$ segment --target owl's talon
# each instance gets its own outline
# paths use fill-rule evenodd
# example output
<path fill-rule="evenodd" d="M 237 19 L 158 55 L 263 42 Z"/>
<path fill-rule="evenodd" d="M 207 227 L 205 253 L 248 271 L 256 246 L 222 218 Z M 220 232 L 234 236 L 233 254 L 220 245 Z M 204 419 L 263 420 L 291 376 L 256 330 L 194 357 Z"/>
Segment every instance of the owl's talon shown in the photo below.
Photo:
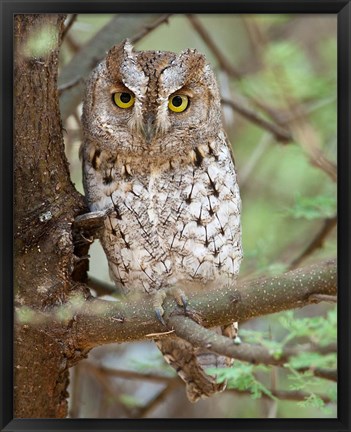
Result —
<path fill-rule="evenodd" d="M 171 288 L 169 292 L 168 292 L 176 301 L 178 305 L 184 309 L 184 314 L 187 314 L 188 308 L 188 299 L 187 297 L 181 288 L 175 287 L 176 288 Z"/>
<path fill-rule="evenodd" d="M 188 300 L 184 293 L 182 294 L 181 294 L 180 298 L 182 302 L 182 305 L 184 310 L 184 314 L 188 313 L 187 312 L 188 302 Z"/>
<path fill-rule="evenodd" d="M 161 323 L 162 324 L 165 326 L 166 326 L 166 322 L 164 321 L 163 314 L 164 312 L 162 308 L 156 308 L 155 310 L 155 314 L 157 318 Z"/>

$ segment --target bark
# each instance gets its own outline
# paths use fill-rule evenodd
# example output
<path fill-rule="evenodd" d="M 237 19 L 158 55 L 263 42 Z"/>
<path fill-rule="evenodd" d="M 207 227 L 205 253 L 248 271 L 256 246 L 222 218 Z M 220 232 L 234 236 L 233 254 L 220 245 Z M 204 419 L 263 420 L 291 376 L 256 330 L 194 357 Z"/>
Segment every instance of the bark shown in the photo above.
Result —
<path fill-rule="evenodd" d="M 71 276 L 74 265 L 71 225 L 76 215 L 85 211 L 82 198 L 76 191 L 70 181 L 67 162 L 65 157 L 58 103 L 57 80 L 58 54 L 64 15 L 16 15 L 14 35 L 16 46 L 14 76 L 14 132 L 15 230 L 15 303 L 39 310 L 48 310 L 52 305 L 62 304 L 74 289 Z M 76 354 L 69 350 L 69 341 L 64 339 L 65 328 L 61 327 L 61 337 L 55 337 L 29 324 L 15 326 L 14 375 L 15 394 L 14 403 L 14 417 L 65 417 L 67 412 L 68 364 Z"/>

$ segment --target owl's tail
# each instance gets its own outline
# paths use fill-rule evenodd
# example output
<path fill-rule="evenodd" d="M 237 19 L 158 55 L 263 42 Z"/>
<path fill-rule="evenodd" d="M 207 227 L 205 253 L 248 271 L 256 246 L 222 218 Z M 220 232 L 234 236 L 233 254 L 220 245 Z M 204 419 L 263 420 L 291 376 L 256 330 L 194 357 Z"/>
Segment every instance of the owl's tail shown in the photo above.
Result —
<path fill-rule="evenodd" d="M 201 398 L 205 398 L 223 391 L 226 387 L 226 382 L 220 383 L 216 383 L 216 376 L 210 375 L 204 371 L 208 368 L 218 368 L 229 367 L 233 364 L 233 360 L 223 356 L 201 349 L 194 348 L 190 343 L 185 340 L 177 337 L 159 340 L 155 343 L 162 353 L 165 359 L 176 371 L 181 378 L 186 384 L 186 393 L 190 402 L 196 402 Z M 224 335 L 233 338 L 237 338 L 237 323 L 234 323 L 217 330 Z"/>

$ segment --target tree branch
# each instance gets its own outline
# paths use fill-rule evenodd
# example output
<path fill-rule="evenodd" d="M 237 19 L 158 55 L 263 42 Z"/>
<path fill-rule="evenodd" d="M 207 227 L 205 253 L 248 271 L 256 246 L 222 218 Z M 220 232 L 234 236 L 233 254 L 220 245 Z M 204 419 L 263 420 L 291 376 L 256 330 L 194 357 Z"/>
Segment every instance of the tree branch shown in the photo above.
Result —
<path fill-rule="evenodd" d="M 293 138 L 290 132 L 278 125 L 268 121 L 262 117 L 258 115 L 253 111 L 239 103 L 235 101 L 228 99 L 222 99 L 222 103 L 231 107 L 235 111 L 256 125 L 269 132 L 274 135 L 275 139 L 280 142 L 285 143 L 292 142 Z"/>
<path fill-rule="evenodd" d="M 72 14 L 68 19 L 68 20 L 62 32 L 62 40 L 64 39 L 69 31 L 76 20 L 78 15 L 76 14 Z"/>
<path fill-rule="evenodd" d="M 270 350 L 263 346 L 243 343 L 234 345 L 231 339 L 211 331 L 201 326 L 192 320 L 186 317 L 177 316 L 170 318 L 168 322 L 175 331 L 178 336 L 188 341 L 194 346 L 208 350 L 229 357 L 254 364 L 263 364 L 268 365 L 283 366 L 288 362 L 290 357 L 294 356 L 303 351 L 292 348 L 285 348 L 279 356 L 271 353 Z M 307 369 L 301 369 L 301 372 L 309 370 L 316 376 L 330 380 L 336 381 L 338 373 L 334 370 L 324 370 L 316 368 Z"/>
<path fill-rule="evenodd" d="M 189 316 L 193 317 L 205 327 L 213 327 L 235 321 L 245 321 L 252 318 L 276 312 L 305 306 L 311 303 L 310 297 L 314 294 L 336 295 L 336 260 L 328 260 L 323 262 L 270 278 L 253 280 L 217 291 L 212 290 L 189 292 Z M 93 298 L 87 301 L 82 298 L 74 298 L 63 306 L 51 309 L 47 314 L 19 307 L 17 311 L 17 323 L 22 325 L 50 323 L 50 330 L 54 331 L 54 322 L 58 328 L 65 322 L 72 321 L 72 335 L 76 348 L 84 351 L 103 344 L 138 340 L 155 337 L 155 333 L 165 332 L 165 328 L 155 317 L 151 296 L 143 296 L 137 299 L 131 299 L 128 303 L 120 300 L 114 302 Z M 164 304 L 166 322 L 175 327 L 178 335 L 187 339 L 190 330 L 185 323 L 193 328 L 198 325 L 189 318 L 182 316 L 183 312 L 172 299 L 167 298 Z M 242 348 L 234 347 L 236 357 L 252 361 L 259 353 L 263 362 L 270 361 L 266 351 L 251 351 L 244 353 Z M 270 364 L 278 364 L 273 359 Z"/>
<path fill-rule="evenodd" d="M 296 268 L 310 255 L 317 249 L 322 248 L 326 238 L 337 224 L 337 215 L 332 218 L 326 218 L 321 228 L 315 236 L 302 253 L 291 262 L 289 269 L 291 270 Z"/>
<path fill-rule="evenodd" d="M 216 58 L 220 66 L 228 75 L 233 77 L 239 80 L 242 76 L 241 72 L 234 67 L 221 52 L 214 41 L 211 36 L 198 18 L 194 15 L 188 15 L 188 18 L 193 27 L 197 32 L 202 39 L 212 52 Z"/>

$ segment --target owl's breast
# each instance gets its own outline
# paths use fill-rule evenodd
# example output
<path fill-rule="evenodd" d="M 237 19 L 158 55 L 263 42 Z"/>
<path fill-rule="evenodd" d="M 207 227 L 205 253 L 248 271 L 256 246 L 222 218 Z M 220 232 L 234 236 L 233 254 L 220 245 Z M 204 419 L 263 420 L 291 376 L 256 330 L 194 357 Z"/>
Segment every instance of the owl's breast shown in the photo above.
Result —
<path fill-rule="evenodd" d="M 227 284 L 238 274 L 242 255 L 240 218 L 241 204 L 234 166 L 230 158 L 229 150 L 225 147 L 217 157 L 208 155 L 198 164 L 175 165 L 169 164 L 166 170 L 155 169 L 146 174 L 123 177 L 108 185 L 101 184 L 98 194 L 100 198 L 94 202 L 94 209 L 111 208 L 112 212 L 106 221 L 105 228 L 101 241 L 107 256 L 112 277 L 128 291 L 141 291 L 152 292 L 168 286 L 186 286 L 193 282 L 200 285 L 213 283 L 219 286 Z"/>

